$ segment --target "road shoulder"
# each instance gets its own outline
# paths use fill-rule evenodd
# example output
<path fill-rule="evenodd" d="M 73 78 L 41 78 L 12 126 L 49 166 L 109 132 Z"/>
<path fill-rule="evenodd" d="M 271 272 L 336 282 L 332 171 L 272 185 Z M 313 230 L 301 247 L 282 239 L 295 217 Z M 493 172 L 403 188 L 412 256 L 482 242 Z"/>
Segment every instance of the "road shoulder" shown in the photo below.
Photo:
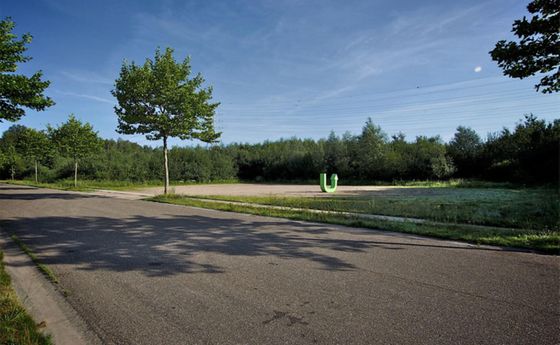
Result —
<path fill-rule="evenodd" d="M 0 247 L 4 253 L 5 268 L 11 278 L 13 287 L 19 299 L 30 315 L 38 322 L 46 322 L 46 333 L 51 334 L 56 345 L 78 345 L 82 344 L 93 345 L 102 344 L 98 338 L 87 326 L 77 313 L 57 290 L 42 274 L 28 256 L 24 253 L 10 240 L 5 231 L 0 231 Z"/>

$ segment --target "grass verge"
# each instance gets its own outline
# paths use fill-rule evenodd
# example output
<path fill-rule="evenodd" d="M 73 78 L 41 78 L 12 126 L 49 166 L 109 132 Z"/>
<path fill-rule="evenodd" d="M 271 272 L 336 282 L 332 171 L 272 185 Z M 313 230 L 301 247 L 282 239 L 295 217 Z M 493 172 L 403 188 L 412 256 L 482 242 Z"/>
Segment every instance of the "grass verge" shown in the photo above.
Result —
<path fill-rule="evenodd" d="M 5 270 L 3 259 L 3 252 L 0 252 L 0 344 L 14 344 L 29 345 L 33 344 L 48 345 L 53 344 L 51 337 L 42 333 L 40 328 L 28 314 L 19 301 L 15 292 L 11 286 L 11 278 Z"/>
<path fill-rule="evenodd" d="M 41 262 L 39 258 L 32 252 L 30 248 L 21 241 L 16 235 L 12 235 L 11 238 L 20 248 L 24 252 L 28 255 L 38 268 L 52 283 L 57 284 L 59 283 L 59 281 L 55 274 L 45 265 Z"/>
<path fill-rule="evenodd" d="M 317 222 L 398 232 L 454 240 L 465 241 L 470 243 L 528 249 L 548 254 L 560 254 L 560 231 L 547 231 L 517 230 L 456 224 L 442 225 L 429 223 L 418 224 L 414 223 L 383 220 L 372 220 L 332 213 L 315 213 L 306 211 L 273 209 L 215 202 L 175 195 L 160 195 L 147 200 L 167 203 L 213 209 L 224 211 L 234 212 L 307 221 Z"/>

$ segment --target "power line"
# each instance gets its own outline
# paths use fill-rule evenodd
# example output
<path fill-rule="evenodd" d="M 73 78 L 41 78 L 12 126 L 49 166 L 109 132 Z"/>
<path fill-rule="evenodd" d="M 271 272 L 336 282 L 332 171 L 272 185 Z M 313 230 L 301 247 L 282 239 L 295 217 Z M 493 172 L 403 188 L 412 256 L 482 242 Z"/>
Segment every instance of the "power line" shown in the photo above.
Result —
<path fill-rule="evenodd" d="M 359 109 L 353 109 L 353 111 L 345 111 L 341 110 L 335 111 L 310 111 L 293 114 L 285 114 L 264 112 L 245 116 L 227 117 L 220 118 L 222 123 L 241 122 L 251 121 L 257 116 L 259 120 L 272 119 L 266 115 L 282 115 L 281 119 L 303 121 L 332 120 L 342 120 L 346 121 L 351 118 L 367 116 L 392 116 L 399 115 L 404 116 L 420 114 L 427 112 L 443 112 L 454 113 L 458 111 L 465 112 L 486 112 L 507 109 L 513 109 L 519 112 L 521 106 L 518 102 L 528 100 L 524 97 L 517 97 L 513 105 L 509 99 L 495 98 L 478 99 L 460 106 L 454 104 L 448 105 L 420 105 L 414 108 L 404 108 L 400 107 L 393 109 L 375 109 L 375 107 L 371 107 Z M 540 103 L 534 111 L 543 111 L 543 109 L 558 110 L 558 103 L 544 104 Z M 473 103 L 473 102 L 485 101 L 483 107 Z M 473 107 L 477 107 L 477 109 L 469 109 Z M 467 108 L 463 109 L 458 110 L 458 108 Z"/>
<path fill-rule="evenodd" d="M 322 115 L 334 114 L 338 115 L 342 112 L 366 110 L 371 111 L 373 108 L 381 106 L 385 108 L 392 106 L 397 106 L 401 107 L 410 106 L 442 106 L 437 103 L 447 103 L 452 102 L 456 104 L 462 103 L 485 102 L 490 103 L 502 101 L 510 101 L 513 96 L 515 101 L 524 100 L 531 100 L 538 101 L 542 103 L 543 99 L 537 100 L 535 95 L 526 95 L 516 90 L 497 93 L 488 93 L 481 95 L 464 95 L 451 97 L 427 99 L 420 101 L 412 100 L 404 101 L 401 97 L 398 103 L 381 103 L 382 100 L 364 105 L 324 105 L 307 108 L 277 108 L 265 107 L 261 109 L 242 110 L 236 111 L 226 109 L 218 113 L 218 117 L 222 117 L 229 113 L 235 113 L 236 116 L 244 117 L 259 116 L 266 114 L 277 114 L 285 116 L 298 116 L 304 112 L 308 113 L 313 111 L 316 112 L 321 111 Z M 558 96 L 547 97 L 545 103 L 554 102 L 558 102 Z M 326 111 L 321 109 L 326 107 Z"/>
<path fill-rule="evenodd" d="M 428 126 L 434 127 L 440 123 L 438 122 L 445 119 L 441 117 L 450 115 L 447 113 L 442 115 L 434 114 L 429 114 L 413 120 L 407 119 L 394 119 L 390 120 L 373 118 L 375 124 L 384 126 L 407 125 L 412 126 L 424 124 Z M 508 112 L 503 112 L 500 115 L 474 114 L 464 111 L 454 113 L 453 119 L 458 121 L 488 119 L 497 119 L 502 120 L 517 115 L 517 121 L 522 115 L 516 110 L 512 110 Z M 284 125 L 276 123 L 268 126 L 267 125 L 261 126 L 257 129 L 250 125 L 243 125 L 240 131 L 244 133 L 248 133 L 279 132 L 279 127 Z M 318 123 L 314 122 L 313 130 L 330 130 L 340 126 L 341 124 L 330 122 Z M 306 130 L 310 129 L 306 123 L 300 121 L 297 123 L 286 125 L 286 130 Z M 549 107 L 546 111 L 553 111 L 557 108 Z M 342 125 L 348 124 L 348 120 L 340 119 L 345 122 Z M 443 125 L 442 128 L 447 128 L 451 125 Z M 494 108 L 497 110 L 500 108 Z M 459 125 L 460 123 L 455 124 Z"/>
<path fill-rule="evenodd" d="M 396 94 L 395 97 L 402 97 L 402 94 L 408 92 L 414 92 L 414 96 L 421 96 L 435 92 L 439 92 L 462 91 L 475 88 L 511 83 L 511 80 L 507 79 L 502 79 L 496 80 L 496 77 L 487 77 L 489 78 L 473 79 L 450 83 L 435 84 L 418 88 L 409 88 L 382 92 L 357 94 L 344 96 L 340 95 L 331 96 L 324 99 L 319 99 L 322 101 L 326 101 L 330 99 L 347 99 L 363 97 L 371 97 L 375 98 L 380 96 Z M 318 98 L 307 98 L 303 97 L 296 100 L 274 101 L 273 104 L 284 104 L 293 105 L 299 103 L 309 102 L 318 100 Z M 222 102 L 223 105 L 240 105 L 244 106 L 248 103 Z M 490 81 L 486 83 L 480 83 L 473 85 L 461 85 L 466 84 L 474 83 L 486 80 Z M 456 86 L 451 88 L 441 89 L 437 89 L 447 85 Z M 525 87 L 524 90 L 528 90 Z"/>

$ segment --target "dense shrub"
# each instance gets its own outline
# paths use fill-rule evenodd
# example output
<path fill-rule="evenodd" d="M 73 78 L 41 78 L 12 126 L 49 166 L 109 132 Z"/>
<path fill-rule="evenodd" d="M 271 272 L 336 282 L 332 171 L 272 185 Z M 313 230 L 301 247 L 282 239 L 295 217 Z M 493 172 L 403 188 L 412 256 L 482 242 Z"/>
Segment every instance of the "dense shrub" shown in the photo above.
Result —
<path fill-rule="evenodd" d="M 369 119 L 358 136 L 346 133 L 339 137 L 333 132 L 325 139 L 317 140 L 292 138 L 253 144 L 234 143 L 226 146 L 194 147 L 173 147 L 169 152 L 171 180 L 207 182 L 205 181 L 235 179 L 261 181 L 276 181 L 316 180 L 320 172 L 337 173 L 344 182 L 351 183 L 374 181 L 444 179 L 451 177 L 477 178 L 490 180 L 537 184 L 558 183 L 559 171 L 560 119 L 549 123 L 529 115 L 512 130 L 504 129 L 500 132 L 492 134 L 484 141 L 470 128 L 458 127 L 455 136 L 446 145 L 439 136 L 431 137 L 420 136 L 408 141 L 402 133 L 390 137 Z M 80 178 L 140 182 L 162 179 L 163 154 L 161 148 L 154 148 L 120 140 L 103 140 L 103 148 L 100 153 L 80 163 Z M 31 177 L 34 172 L 32 162 L 19 147 L 25 131 L 25 126 L 15 125 L 3 133 L 0 143 L 0 178 L 11 178 L 12 172 L 15 178 Z M 41 161 L 39 167 L 40 179 L 45 182 L 72 177 L 72 162 L 53 150 L 52 154 Z"/>

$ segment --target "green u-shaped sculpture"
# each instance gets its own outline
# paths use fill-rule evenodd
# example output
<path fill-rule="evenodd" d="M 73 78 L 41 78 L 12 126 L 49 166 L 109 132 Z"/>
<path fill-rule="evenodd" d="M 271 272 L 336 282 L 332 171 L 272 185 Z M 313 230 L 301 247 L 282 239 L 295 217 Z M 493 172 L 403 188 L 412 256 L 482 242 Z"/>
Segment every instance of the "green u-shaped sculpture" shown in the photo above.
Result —
<path fill-rule="evenodd" d="M 332 174 L 330 179 L 331 181 L 330 186 L 327 186 L 327 174 L 325 173 L 321 173 L 320 176 L 320 187 L 322 191 L 322 192 L 331 193 L 335 192 L 337 185 L 338 178 L 337 174 Z"/>

